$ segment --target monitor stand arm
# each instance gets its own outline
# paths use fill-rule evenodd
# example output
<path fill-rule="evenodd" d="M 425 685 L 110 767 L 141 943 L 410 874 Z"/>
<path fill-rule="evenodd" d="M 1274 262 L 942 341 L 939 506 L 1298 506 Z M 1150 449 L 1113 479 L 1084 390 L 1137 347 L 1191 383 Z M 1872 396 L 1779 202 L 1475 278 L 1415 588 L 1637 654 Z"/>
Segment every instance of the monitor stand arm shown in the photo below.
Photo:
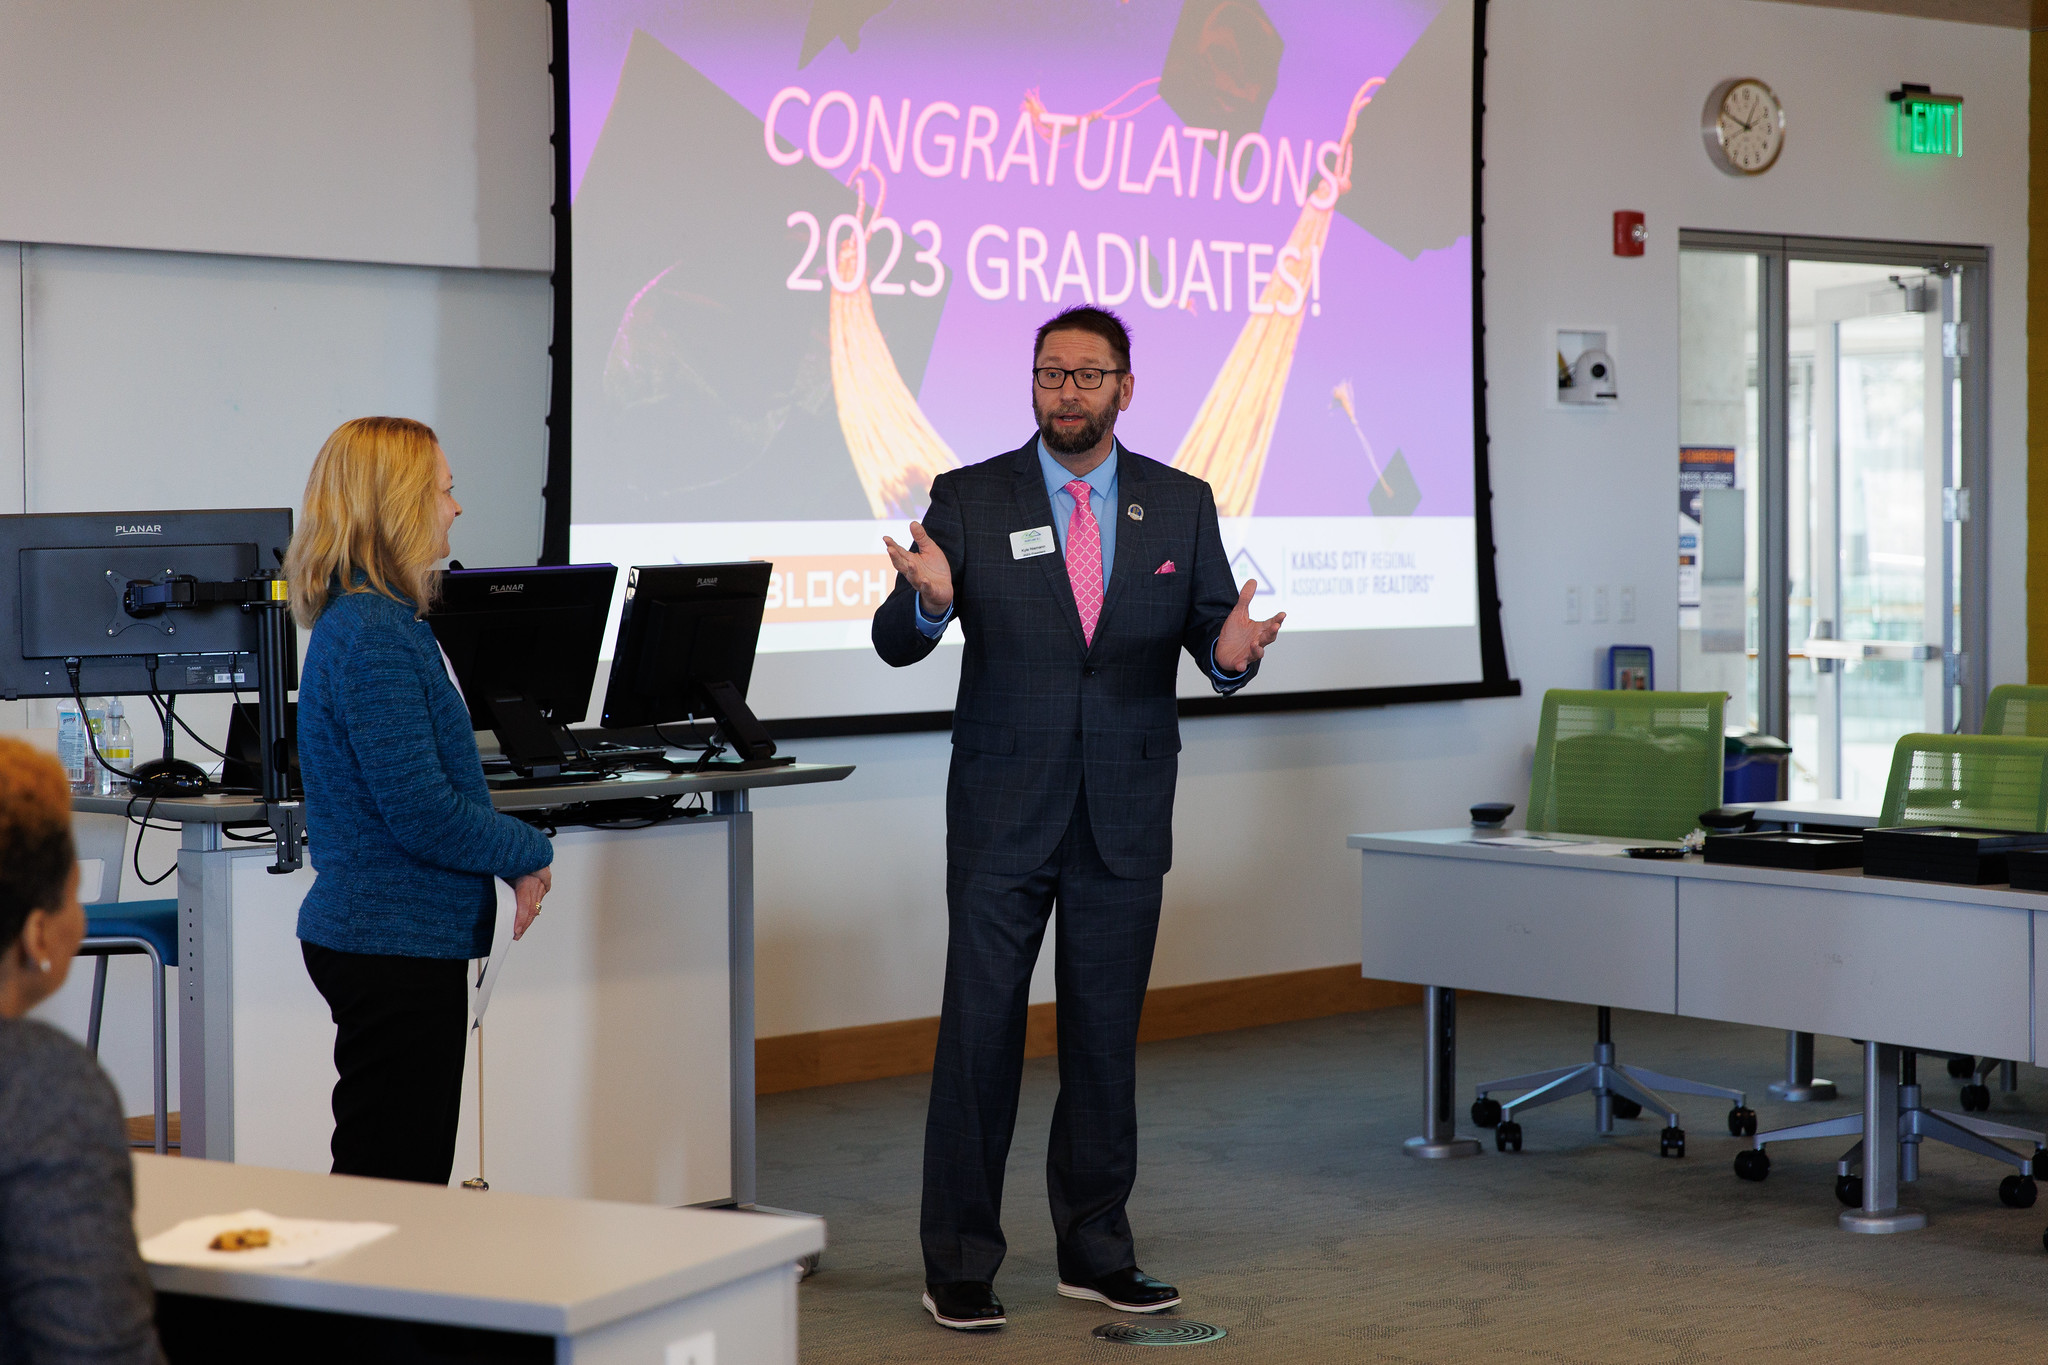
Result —
<path fill-rule="evenodd" d="M 559 777 L 567 757 L 550 724 L 535 703 L 523 695 L 507 695 L 488 698 L 494 732 L 507 759 L 520 775 L 531 778 Z"/>
<path fill-rule="evenodd" d="M 729 682 L 713 682 L 704 686 L 717 727 L 731 745 L 742 766 L 765 766 L 791 763 L 792 759 L 775 757 L 776 745 L 766 728 L 751 710 L 738 688 Z"/>

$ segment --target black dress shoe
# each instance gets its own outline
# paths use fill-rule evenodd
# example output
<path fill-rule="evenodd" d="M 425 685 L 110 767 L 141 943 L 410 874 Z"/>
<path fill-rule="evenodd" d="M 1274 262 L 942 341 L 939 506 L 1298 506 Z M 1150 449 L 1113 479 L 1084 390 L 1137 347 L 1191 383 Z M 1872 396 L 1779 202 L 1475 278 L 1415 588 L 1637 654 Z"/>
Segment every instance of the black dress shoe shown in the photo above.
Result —
<path fill-rule="evenodd" d="M 1067 1297 L 1101 1302 L 1123 1312 L 1146 1313 L 1163 1311 L 1181 1304 L 1181 1296 L 1176 1288 L 1151 1277 L 1133 1266 L 1092 1280 L 1070 1281 L 1063 1277 L 1058 1285 L 1058 1293 Z"/>
<path fill-rule="evenodd" d="M 1004 1309 L 987 1282 L 957 1282 L 942 1284 L 928 1284 L 921 1303 L 939 1325 L 957 1330 L 969 1331 L 995 1329 L 1006 1324 Z"/>

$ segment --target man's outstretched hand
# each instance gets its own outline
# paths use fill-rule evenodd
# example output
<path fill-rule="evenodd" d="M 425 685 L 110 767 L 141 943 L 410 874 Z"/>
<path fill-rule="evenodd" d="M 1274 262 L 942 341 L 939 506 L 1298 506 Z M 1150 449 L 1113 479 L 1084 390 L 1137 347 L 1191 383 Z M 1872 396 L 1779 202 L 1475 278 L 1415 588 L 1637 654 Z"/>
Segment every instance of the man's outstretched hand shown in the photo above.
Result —
<path fill-rule="evenodd" d="M 1234 607 L 1221 628 L 1214 651 L 1215 664 L 1220 671 L 1231 674 L 1243 673 L 1252 663 L 1261 659 L 1266 649 L 1278 635 L 1286 613 L 1282 611 L 1264 622 L 1251 619 L 1249 607 L 1258 586 L 1256 579 L 1244 583 Z"/>
<path fill-rule="evenodd" d="M 912 521 L 909 528 L 915 553 L 905 549 L 888 536 L 882 537 L 892 563 L 918 594 L 926 619 L 935 620 L 945 615 L 953 603 L 953 587 L 949 561 L 927 534 L 920 522 Z"/>

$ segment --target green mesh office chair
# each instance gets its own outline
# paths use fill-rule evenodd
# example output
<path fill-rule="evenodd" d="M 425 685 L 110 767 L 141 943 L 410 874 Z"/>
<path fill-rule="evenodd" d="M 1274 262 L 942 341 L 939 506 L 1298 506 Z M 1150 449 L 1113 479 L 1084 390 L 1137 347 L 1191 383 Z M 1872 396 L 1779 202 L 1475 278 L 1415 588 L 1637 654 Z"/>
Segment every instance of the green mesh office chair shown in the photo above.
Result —
<path fill-rule="evenodd" d="M 1696 828 L 1699 814 L 1721 804 L 1724 763 L 1723 693 L 1551 690 L 1544 695 L 1535 754 L 1527 825 L 1531 831 L 1679 841 Z M 1594 1096 L 1596 1130 L 1608 1134 L 1616 1117 L 1631 1118 L 1648 1109 L 1666 1118 L 1659 1149 L 1667 1157 L 1684 1155 L 1684 1134 L 1679 1115 L 1659 1091 L 1730 1099 L 1730 1132 L 1755 1133 L 1756 1117 L 1742 1091 L 1700 1083 L 1616 1063 L 1609 1006 L 1597 1010 L 1597 1039 L 1591 1063 L 1481 1083 L 1471 1112 L 1475 1124 L 1494 1128 L 1497 1150 L 1521 1150 L 1522 1133 L 1516 1114 L 1588 1091 Z M 1503 1104 L 1490 1096 L 1496 1089 L 1526 1092 Z"/>
<path fill-rule="evenodd" d="M 2048 737 L 2048 687 L 2007 684 L 1993 688 L 1987 700 L 1982 733 L 1988 735 Z M 2000 1092 L 2012 1093 L 2019 1087 L 2016 1061 L 1941 1053 L 1947 1058 L 1949 1075 L 1966 1081 L 1959 1098 L 1964 1111 L 1987 1111 L 1992 1095 L 1986 1081 L 1995 1070 L 2000 1076 Z"/>
<path fill-rule="evenodd" d="M 1987 700 L 1982 734 L 1989 735 L 2048 737 L 2048 686 L 2009 685 L 1994 686 Z"/>
<path fill-rule="evenodd" d="M 1897 742 L 1880 818 L 1882 828 L 1924 824 L 2048 833 L 2048 738 L 2013 735 L 1907 734 Z M 1881 1076 L 1888 1087 L 1896 1075 L 1900 1182 L 1916 1180 L 1919 1143 L 1942 1142 L 2018 1168 L 2001 1182 L 1998 1196 L 2010 1207 L 2030 1207 L 2036 1200 L 2035 1161 L 2048 1141 L 2048 1133 L 1922 1107 L 1915 1049 L 1911 1045 L 1886 1044 L 1866 1040 L 1866 1076 Z M 1836 1194 L 1843 1204 L 1864 1209 L 1863 1217 L 1886 1227 L 1919 1225 L 1898 1222 L 1895 1191 L 1866 1191 L 1861 1176 L 1863 1116 L 1858 1114 L 1756 1134 L 1751 1149 L 1737 1154 L 1734 1170 L 1745 1179 L 1763 1181 L 1771 1167 L 1765 1144 L 1807 1138 L 1856 1135 L 1860 1140 L 1837 1162 Z M 2015 1152 L 1992 1139 L 2026 1142 L 2027 1152 Z"/>

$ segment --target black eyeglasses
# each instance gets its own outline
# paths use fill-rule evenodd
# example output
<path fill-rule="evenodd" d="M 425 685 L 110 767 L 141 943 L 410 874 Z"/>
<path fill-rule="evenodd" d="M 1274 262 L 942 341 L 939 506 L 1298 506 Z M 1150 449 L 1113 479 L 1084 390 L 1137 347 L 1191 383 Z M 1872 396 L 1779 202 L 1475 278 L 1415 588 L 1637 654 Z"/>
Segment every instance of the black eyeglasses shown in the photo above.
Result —
<path fill-rule="evenodd" d="M 1099 389 L 1107 375 L 1129 373 L 1124 369 L 1081 368 L 1071 369 L 1048 367 L 1036 367 L 1033 371 L 1038 387 L 1049 390 L 1057 390 L 1063 387 L 1070 375 L 1076 387 L 1083 390 Z"/>

